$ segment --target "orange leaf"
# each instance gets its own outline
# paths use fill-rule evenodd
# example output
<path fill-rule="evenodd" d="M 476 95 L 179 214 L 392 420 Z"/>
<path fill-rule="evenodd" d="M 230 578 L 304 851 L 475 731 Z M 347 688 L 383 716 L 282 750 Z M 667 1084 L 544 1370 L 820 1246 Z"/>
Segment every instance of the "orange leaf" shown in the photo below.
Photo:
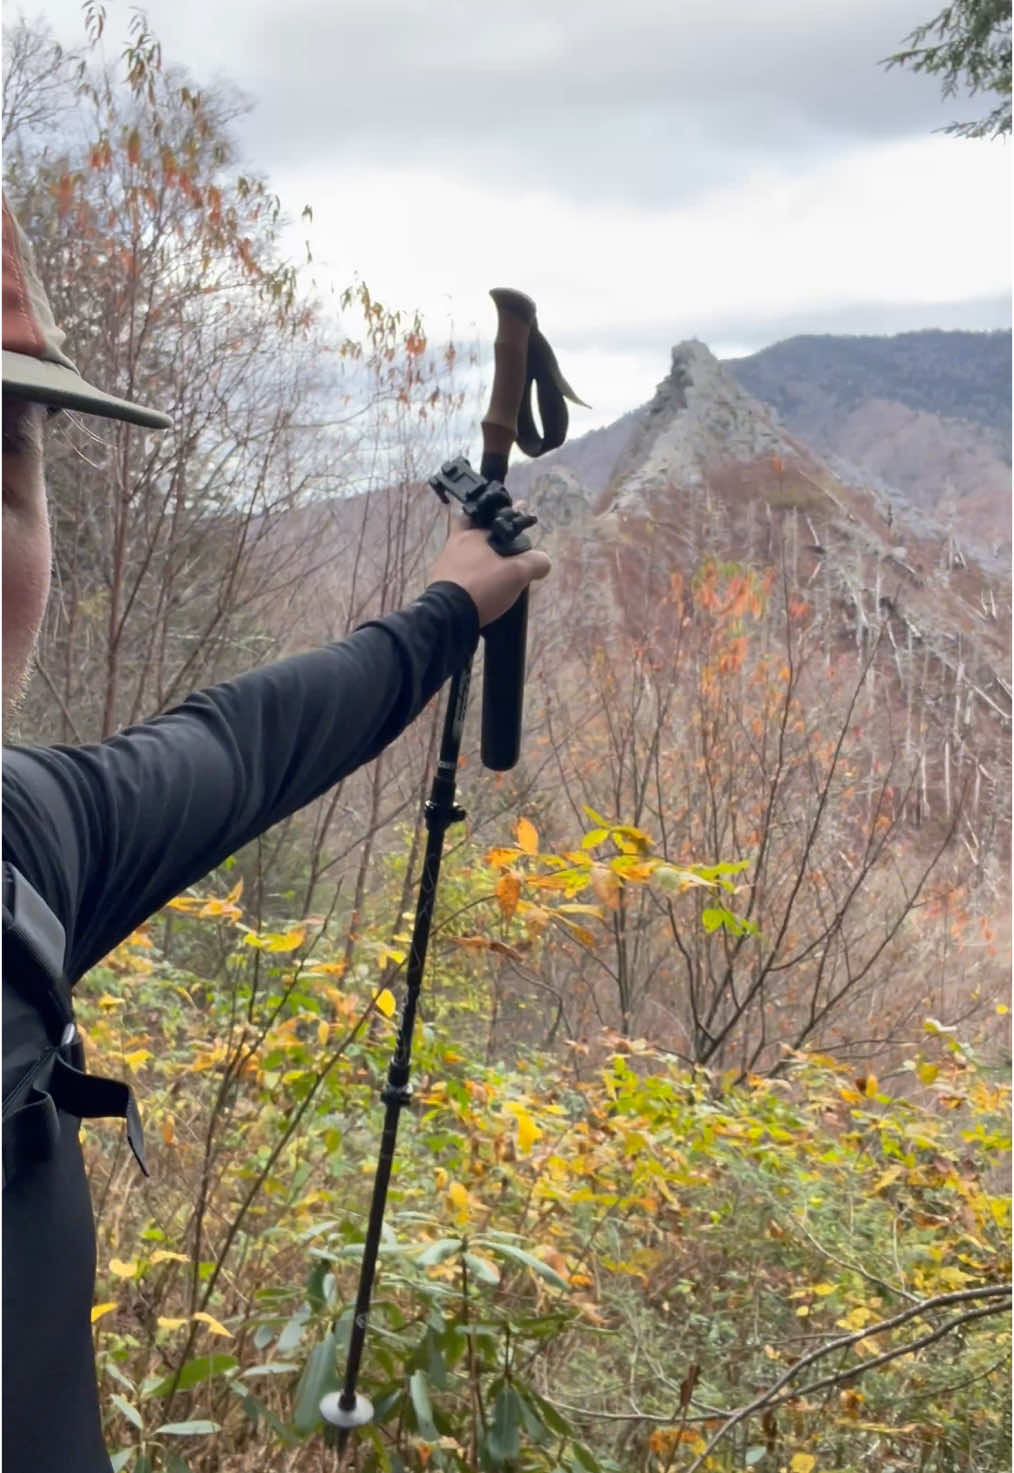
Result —
<path fill-rule="evenodd" d="M 617 875 L 605 865 L 597 864 L 592 867 L 590 880 L 592 889 L 599 900 L 613 910 L 617 908 L 620 885 Z"/>
<path fill-rule="evenodd" d="M 533 855 L 538 852 L 538 834 L 533 824 L 527 818 L 521 818 L 517 824 L 516 834 L 520 847 L 526 854 Z"/>
<path fill-rule="evenodd" d="M 468 951 L 477 952 L 489 949 L 489 943 L 484 937 L 472 935 L 470 936 L 461 936 L 453 938 L 456 944 Z"/>
<path fill-rule="evenodd" d="M 513 917 L 521 891 L 521 878 L 513 873 L 507 872 L 501 876 L 496 885 L 496 896 L 505 920 L 509 921 Z"/>

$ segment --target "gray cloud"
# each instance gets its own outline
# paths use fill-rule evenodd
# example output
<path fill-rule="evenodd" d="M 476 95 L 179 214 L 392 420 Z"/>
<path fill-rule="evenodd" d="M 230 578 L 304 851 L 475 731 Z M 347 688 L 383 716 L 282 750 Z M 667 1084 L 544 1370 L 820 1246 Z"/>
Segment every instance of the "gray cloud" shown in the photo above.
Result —
<path fill-rule="evenodd" d="M 705 341 L 717 356 L 748 354 L 793 336 L 805 334 L 861 334 L 884 335 L 934 328 L 947 330 L 986 331 L 1011 328 L 1011 297 L 993 296 L 963 302 L 925 303 L 856 302 L 783 314 L 738 314 L 734 316 L 711 311 L 696 316 L 660 309 L 657 324 L 649 328 L 563 329 L 555 334 L 554 345 L 560 353 L 591 351 L 656 358 L 663 373 L 669 349 L 683 339 L 695 337 Z"/>
<path fill-rule="evenodd" d="M 240 80 L 260 99 L 247 133 L 253 155 L 269 167 L 315 158 L 409 166 L 441 158 L 461 173 L 514 186 L 543 183 L 574 199 L 674 204 L 733 179 L 752 163 L 806 161 L 860 142 L 928 132 L 963 114 L 960 101 L 943 103 L 937 81 L 877 65 L 925 15 L 919 0 L 791 5 L 779 0 L 715 0 L 665 9 L 649 0 L 631 0 L 622 6 L 590 0 L 559 20 L 535 0 L 518 0 L 500 20 L 465 0 L 361 0 L 328 10 L 315 0 L 297 0 L 295 5 L 263 12 L 248 33 Z"/>

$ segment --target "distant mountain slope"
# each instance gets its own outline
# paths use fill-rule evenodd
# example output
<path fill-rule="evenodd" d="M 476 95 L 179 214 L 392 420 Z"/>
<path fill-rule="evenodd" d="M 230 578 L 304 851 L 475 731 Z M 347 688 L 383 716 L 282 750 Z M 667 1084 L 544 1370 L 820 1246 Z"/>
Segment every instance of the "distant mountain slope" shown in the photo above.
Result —
<path fill-rule="evenodd" d="M 757 397 L 772 406 L 787 423 L 806 418 L 809 429 L 823 428 L 830 413 L 849 412 L 868 399 L 893 400 L 914 410 L 978 424 L 1001 435 L 1009 458 L 1011 451 L 1012 331 L 974 332 L 927 330 L 888 337 L 815 335 L 799 336 L 779 342 L 748 357 L 724 360 L 739 381 Z"/>
<path fill-rule="evenodd" d="M 1010 538 L 1011 440 L 1011 331 L 981 333 L 928 330 L 889 337 L 801 336 L 783 341 L 749 357 L 727 360 L 725 365 L 743 387 L 775 411 L 782 423 L 823 455 L 834 457 L 861 471 L 883 487 L 896 489 L 915 505 L 932 512 L 984 547 L 998 551 Z"/>

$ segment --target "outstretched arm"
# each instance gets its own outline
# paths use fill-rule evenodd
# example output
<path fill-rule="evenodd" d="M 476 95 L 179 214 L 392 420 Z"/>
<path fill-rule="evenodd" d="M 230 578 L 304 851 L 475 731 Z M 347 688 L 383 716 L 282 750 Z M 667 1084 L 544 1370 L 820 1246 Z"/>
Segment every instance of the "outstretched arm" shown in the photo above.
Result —
<path fill-rule="evenodd" d="M 178 708 L 99 744 L 76 748 L 13 748 L 4 753 L 3 849 L 64 921 L 68 939 L 67 974 L 73 982 L 155 910 L 247 842 L 298 809 L 381 751 L 410 723 L 445 680 L 472 656 L 480 627 L 475 604 L 461 586 L 441 580 L 408 608 L 362 627 L 344 641 L 272 664 L 190 697 Z"/>

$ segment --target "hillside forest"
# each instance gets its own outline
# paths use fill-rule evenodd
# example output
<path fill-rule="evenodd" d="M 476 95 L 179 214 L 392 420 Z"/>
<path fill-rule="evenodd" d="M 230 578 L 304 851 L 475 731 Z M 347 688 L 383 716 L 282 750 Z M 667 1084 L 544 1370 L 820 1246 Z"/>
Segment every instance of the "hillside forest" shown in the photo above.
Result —
<path fill-rule="evenodd" d="M 802 501 L 777 465 L 713 485 L 734 515 L 660 480 L 649 520 L 544 518 L 555 573 L 532 601 L 523 757 L 510 773 L 481 768 L 476 711 L 467 721 L 457 789 L 468 818 L 449 832 L 416 1040 L 413 1103 L 402 1121 L 361 1383 L 377 1415 L 339 1454 L 317 1408 L 342 1375 L 425 836 L 422 812 L 440 735 L 440 701 L 376 761 L 172 901 L 80 982 L 76 1001 L 91 1068 L 132 1079 L 145 1121 L 152 1180 L 141 1182 L 117 1130 L 100 1121 L 84 1132 L 98 1226 L 99 1284 L 93 1319 L 108 1443 L 117 1473 L 243 1473 L 247 1470 L 600 1470 L 604 1473 L 998 1473 L 1009 1465 L 1009 708 L 977 699 L 975 651 L 948 665 L 893 624 L 888 587 L 846 628 L 798 555 Z M 4 191 L 34 244 L 52 304 L 82 374 L 173 415 L 165 436 L 63 413 L 47 433 L 55 585 L 17 740 L 89 743 L 172 706 L 194 689 L 355 628 L 420 593 L 449 523 L 425 481 L 481 419 L 473 344 L 431 343 L 421 320 L 351 281 L 335 312 L 315 294 L 312 265 L 282 255 L 283 205 L 236 150 L 242 98 L 175 69 L 139 14 L 122 58 L 103 52 L 101 9 L 87 5 L 80 49 L 62 51 L 42 22 L 20 20 L 5 33 Z M 974 586 L 996 628 L 1009 618 L 1009 581 Z"/>

